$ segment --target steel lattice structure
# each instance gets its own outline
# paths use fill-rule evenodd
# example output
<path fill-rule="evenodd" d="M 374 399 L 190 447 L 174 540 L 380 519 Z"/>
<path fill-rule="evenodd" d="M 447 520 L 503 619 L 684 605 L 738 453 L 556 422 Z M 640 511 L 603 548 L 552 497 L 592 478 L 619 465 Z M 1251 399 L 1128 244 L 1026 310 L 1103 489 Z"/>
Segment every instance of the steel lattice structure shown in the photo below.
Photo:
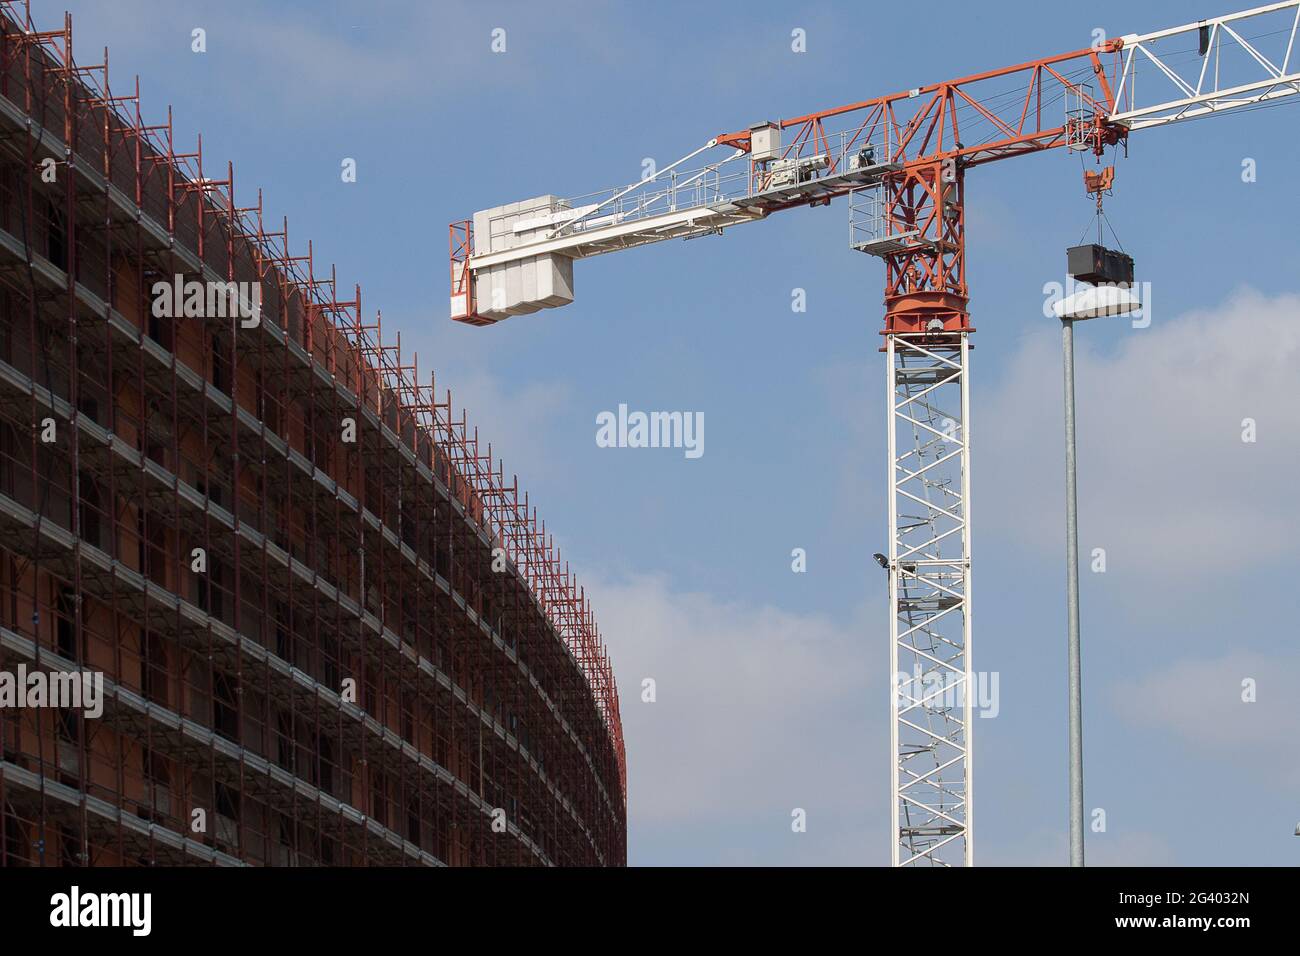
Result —
<path fill-rule="evenodd" d="M 945 342 L 932 342 L 932 336 L 900 333 L 887 335 L 890 563 L 889 572 L 891 670 L 895 690 L 891 696 L 892 792 L 893 865 L 972 863 L 972 802 L 971 721 L 972 677 L 970 599 L 968 338 L 964 332 Z"/>

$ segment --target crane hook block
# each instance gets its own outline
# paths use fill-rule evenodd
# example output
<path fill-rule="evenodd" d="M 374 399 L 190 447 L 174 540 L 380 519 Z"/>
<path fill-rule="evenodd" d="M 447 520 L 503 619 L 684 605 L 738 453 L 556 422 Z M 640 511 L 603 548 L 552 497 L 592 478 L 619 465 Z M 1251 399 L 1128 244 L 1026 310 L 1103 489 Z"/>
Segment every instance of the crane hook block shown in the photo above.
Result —
<path fill-rule="evenodd" d="M 1105 167 L 1098 171 L 1084 170 L 1084 181 L 1086 192 L 1090 195 L 1109 194 L 1113 188 L 1115 177 L 1115 168 L 1113 165 Z"/>

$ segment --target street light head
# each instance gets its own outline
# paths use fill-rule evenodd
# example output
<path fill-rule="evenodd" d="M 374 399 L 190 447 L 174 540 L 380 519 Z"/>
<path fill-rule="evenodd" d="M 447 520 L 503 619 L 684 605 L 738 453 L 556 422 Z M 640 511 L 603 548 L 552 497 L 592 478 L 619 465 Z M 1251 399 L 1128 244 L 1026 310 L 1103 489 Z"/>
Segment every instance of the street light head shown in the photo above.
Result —
<path fill-rule="evenodd" d="M 1140 299 L 1133 289 L 1117 285 L 1089 286 L 1053 304 L 1053 312 L 1061 320 L 1082 320 L 1098 317 L 1128 314 L 1141 308 Z"/>

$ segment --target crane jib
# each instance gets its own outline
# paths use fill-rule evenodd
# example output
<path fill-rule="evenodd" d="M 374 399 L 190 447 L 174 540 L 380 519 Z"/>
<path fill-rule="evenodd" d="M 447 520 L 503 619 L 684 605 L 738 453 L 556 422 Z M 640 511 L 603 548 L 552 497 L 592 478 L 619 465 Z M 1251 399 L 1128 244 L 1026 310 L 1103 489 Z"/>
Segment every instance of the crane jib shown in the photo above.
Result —
<path fill-rule="evenodd" d="M 573 199 L 543 197 L 486 211 L 451 225 L 451 317 L 480 324 L 572 302 L 572 261 L 666 240 L 716 234 L 783 209 L 821 204 L 866 189 L 881 191 L 881 204 L 897 212 L 882 230 L 880 249 L 907 250 L 903 234 L 916 232 L 916 249 L 961 238 L 938 236 L 951 196 L 938 195 L 964 170 L 990 162 L 1062 147 L 1101 155 L 1134 131 L 1272 103 L 1300 92 L 1294 45 L 1300 0 L 1289 0 L 1172 28 L 1099 40 L 1090 47 L 721 135 L 627 187 Z M 891 204 L 890 189 L 933 194 L 919 203 Z M 683 169 L 686 163 L 721 149 L 730 154 L 697 169 Z M 1193 61 L 1174 57 L 1191 39 L 1199 53 Z M 1013 79 L 1018 84 L 1012 96 L 1005 87 Z M 526 222 L 516 213 L 527 204 Z"/>

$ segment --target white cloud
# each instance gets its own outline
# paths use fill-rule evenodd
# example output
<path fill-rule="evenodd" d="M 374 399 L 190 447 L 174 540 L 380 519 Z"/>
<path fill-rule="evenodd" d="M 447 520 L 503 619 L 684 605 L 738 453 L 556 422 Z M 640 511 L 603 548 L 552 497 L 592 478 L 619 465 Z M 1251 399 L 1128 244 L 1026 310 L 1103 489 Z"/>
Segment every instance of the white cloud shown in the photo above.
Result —
<path fill-rule="evenodd" d="M 1113 820 L 1107 833 L 1087 832 L 1085 843 L 1085 861 L 1088 866 L 1167 866 L 1175 864 L 1174 854 L 1168 842 L 1159 835 L 1143 831 L 1130 831 L 1115 827 Z M 977 840 L 980 865 L 1030 867 L 1060 867 L 1068 864 L 1069 850 L 1066 831 L 1062 830 L 1037 830 L 1014 841 L 1000 843 L 989 839 Z M 1090 819 L 1085 819 L 1085 825 L 1090 826 Z"/>
<path fill-rule="evenodd" d="M 1134 574 L 1213 576 L 1268 562 L 1297 551 L 1291 530 L 1300 522 L 1300 499 L 1288 487 L 1300 467 L 1300 403 L 1296 402 L 1295 370 L 1300 361 L 1300 296 L 1286 295 L 1269 298 L 1245 289 L 1221 307 L 1165 319 L 1158 314 L 1150 329 L 1128 329 L 1114 355 L 1098 355 L 1090 346 L 1093 327 L 1084 323 L 1076 331 L 1081 548 L 1106 547 L 1109 569 Z M 1063 443 L 1059 329 L 1045 320 L 1045 328 L 1029 336 L 997 386 L 976 395 L 974 473 L 977 531 L 1017 540 L 1040 553 L 1056 553 L 1063 544 Z M 1241 438 L 1243 418 L 1256 420 L 1258 441 L 1246 444 Z"/>
<path fill-rule="evenodd" d="M 482 454 L 486 454 L 488 442 L 492 444 L 493 457 L 503 460 L 507 483 L 517 470 L 522 486 L 527 487 L 539 483 L 558 468 L 568 466 L 556 459 L 547 436 L 554 433 L 556 417 L 567 413 L 572 399 L 572 387 L 560 382 L 532 382 L 512 389 L 495 376 L 474 370 L 462 375 L 439 377 L 439 401 L 445 401 L 444 383 L 450 380 L 454 418 L 459 422 L 461 409 L 465 409 L 471 436 L 477 427 Z"/>
<path fill-rule="evenodd" d="M 1112 704 L 1121 715 L 1142 729 L 1154 730 L 1179 740 L 1200 761 L 1219 769 L 1225 760 L 1234 766 L 1249 768 L 1249 777 L 1263 787 L 1285 781 L 1289 787 L 1300 783 L 1300 767 L 1295 766 L 1296 729 L 1300 724 L 1300 699 L 1293 690 L 1300 682 L 1300 663 L 1292 651 L 1270 655 L 1256 652 L 1236 651 L 1217 658 L 1182 660 L 1147 675 L 1118 683 L 1111 691 Z M 1254 680 L 1256 700 L 1250 703 L 1243 701 L 1243 680 Z"/>
<path fill-rule="evenodd" d="M 686 849 L 686 862 L 827 862 L 881 863 L 884 859 L 887 819 L 886 645 L 866 623 L 843 625 L 818 615 L 798 615 L 772 607 L 723 602 L 705 593 L 675 591 L 663 577 L 640 575 L 613 581 L 587 574 L 618 677 L 629 762 L 629 810 L 632 844 L 689 827 L 711 829 L 711 846 Z M 808 811 L 808 833 L 791 834 L 790 813 L 797 806 Z M 656 680 L 657 701 L 642 703 L 642 679 Z M 884 620 L 879 608 L 857 615 L 859 622 Z M 869 826 L 874 820 L 882 825 L 878 835 Z M 740 843 L 728 845 L 732 832 Z"/>
<path fill-rule="evenodd" d="M 191 54 L 191 30 L 199 26 L 207 31 L 208 57 L 231 57 L 238 65 L 239 82 L 202 72 L 200 81 L 250 108 L 276 104 L 295 113 L 328 116 L 359 109 L 369 112 L 406 108 L 415 103 L 428 110 L 431 101 L 482 94 L 486 88 L 508 91 L 528 88 L 556 62 L 556 52 L 607 66 L 617 65 L 621 51 L 612 47 L 619 35 L 605 10 L 577 18 L 563 18 L 529 4 L 493 10 L 471 2 L 411 3 L 377 0 L 361 5 L 333 1 L 309 12 L 266 2 L 222 8 L 199 0 L 178 0 L 162 5 L 146 0 L 117 0 L 112 5 L 71 0 L 79 54 L 107 42 L 122 69 L 113 72 L 120 85 L 137 63 L 154 64 L 161 57 L 202 70 L 208 64 Z M 507 52 L 492 53 L 492 30 L 506 29 Z M 38 29 L 51 29 L 51 17 L 33 12 Z M 123 29 L 123 24 L 149 23 L 150 30 Z"/>

